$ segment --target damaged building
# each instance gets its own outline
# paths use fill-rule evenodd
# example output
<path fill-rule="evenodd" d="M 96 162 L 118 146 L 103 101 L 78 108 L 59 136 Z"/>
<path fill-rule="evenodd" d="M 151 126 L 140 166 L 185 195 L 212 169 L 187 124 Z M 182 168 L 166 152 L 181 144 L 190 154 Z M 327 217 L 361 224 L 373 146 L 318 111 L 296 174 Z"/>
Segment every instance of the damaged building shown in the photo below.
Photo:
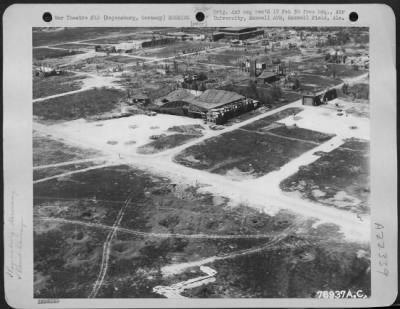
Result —
<path fill-rule="evenodd" d="M 210 123 L 221 124 L 234 117 L 241 114 L 254 109 L 258 107 L 258 101 L 247 98 L 234 92 L 215 89 L 208 89 L 197 96 L 185 89 L 177 89 L 166 96 L 158 100 L 158 106 L 152 109 L 157 112 L 191 117 L 196 118 L 201 118 Z"/>

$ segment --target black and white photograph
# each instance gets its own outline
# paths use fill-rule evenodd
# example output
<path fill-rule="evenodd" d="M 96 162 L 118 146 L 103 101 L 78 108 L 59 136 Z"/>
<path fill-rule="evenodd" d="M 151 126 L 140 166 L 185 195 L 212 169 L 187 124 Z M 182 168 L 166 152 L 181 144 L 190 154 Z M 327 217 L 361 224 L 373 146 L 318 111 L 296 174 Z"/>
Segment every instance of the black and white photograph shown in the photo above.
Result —
<path fill-rule="evenodd" d="M 213 27 L 198 28 L 90 27 L 36 27 L 32 29 L 33 177 L 34 298 L 368 298 L 371 294 L 370 211 L 369 29 L 365 27 Z"/>
<path fill-rule="evenodd" d="M 7 304 L 14 308 L 294 308 L 358 308 L 390 306 L 397 296 L 397 213 L 396 26 L 394 11 L 382 4 L 276 4 L 22 4 L 9 6 L 3 15 L 4 93 L 4 291 Z"/>

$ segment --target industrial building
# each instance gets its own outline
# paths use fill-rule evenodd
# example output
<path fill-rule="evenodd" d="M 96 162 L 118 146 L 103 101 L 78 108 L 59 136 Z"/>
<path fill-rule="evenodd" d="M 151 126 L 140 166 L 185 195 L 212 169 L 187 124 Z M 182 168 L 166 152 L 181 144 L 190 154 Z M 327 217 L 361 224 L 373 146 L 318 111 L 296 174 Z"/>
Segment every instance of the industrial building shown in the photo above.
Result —
<path fill-rule="evenodd" d="M 272 83 L 280 80 L 280 76 L 284 74 L 284 71 L 282 65 L 268 65 L 265 63 L 259 63 L 254 59 L 248 60 L 240 64 L 241 70 L 244 72 L 249 72 L 249 76 L 257 83 L 261 83 L 263 84 L 268 83 Z"/>
<path fill-rule="evenodd" d="M 302 102 L 303 105 L 315 106 L 319 106 L 323 104 L 326 104 L 331 101 L 337 98 L 337 92 L 335 88 L 331 89 L 326 91 L 327 92 L 312 93 L 303 95 Z"/>
<path fill-rule="evenodd" d="M 153 110 L 158 112 L 191 117 L 196 118 L 201 118 L 208 122 L 218 124 L 222 124 L 231 118 L 250 110 L 254 109 L 258 107 L 258 101 L 252 100 L 234 92 L 215 89 L 208 89 L 197 96 L 185 89 L 178 89 L 159 99 L 159 106 L 152 108 Z"/>

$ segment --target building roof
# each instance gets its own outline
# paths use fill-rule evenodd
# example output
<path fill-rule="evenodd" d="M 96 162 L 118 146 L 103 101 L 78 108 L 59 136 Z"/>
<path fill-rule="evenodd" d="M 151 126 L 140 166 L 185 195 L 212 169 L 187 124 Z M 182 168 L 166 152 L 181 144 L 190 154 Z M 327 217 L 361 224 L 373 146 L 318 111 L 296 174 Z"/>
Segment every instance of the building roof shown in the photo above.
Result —
<path fill-rule="evenodd" d="M 191 99 L 195 97 L 195 96 L 185 89 L 181 88 L 180 88 L 173 91 L 166 95 L 163 99 L 167 99 L 169 101 L 180 101 L 185 99 Z"/>
<path fill-rule="evenodd" d="M 277 75 L 277 73 L 269 71 L 263 71 L 257 78 L 265 79 L 273 77 L 276 77 Z"/>
<path fill-rule="evenodd" d="M 222 90 L 214 89 L 209 89 L 205 91 L 200 95 L 201 96 L 186 99 L 184 100 L 197 106 L 208 110 L 209 109 L 216 108 L 223 105 L 245 98 L 245 97 L 241 95 L 234 92 Z"/>

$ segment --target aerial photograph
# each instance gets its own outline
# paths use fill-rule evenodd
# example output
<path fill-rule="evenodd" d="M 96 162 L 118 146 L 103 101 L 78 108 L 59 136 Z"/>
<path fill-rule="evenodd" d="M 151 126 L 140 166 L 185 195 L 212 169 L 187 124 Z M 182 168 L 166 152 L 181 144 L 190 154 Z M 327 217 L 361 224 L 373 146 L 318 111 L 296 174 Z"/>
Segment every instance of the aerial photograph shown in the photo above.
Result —
<path fill-rule="evenodd" d="M 73 27 L 32 27 L 32 104 L 34 276 L 33 289 L 35 298 L 364 298 L 371 297 L 370 205 L 369 29 L 364 27 L 241 27 L 195 28 Z"/>

